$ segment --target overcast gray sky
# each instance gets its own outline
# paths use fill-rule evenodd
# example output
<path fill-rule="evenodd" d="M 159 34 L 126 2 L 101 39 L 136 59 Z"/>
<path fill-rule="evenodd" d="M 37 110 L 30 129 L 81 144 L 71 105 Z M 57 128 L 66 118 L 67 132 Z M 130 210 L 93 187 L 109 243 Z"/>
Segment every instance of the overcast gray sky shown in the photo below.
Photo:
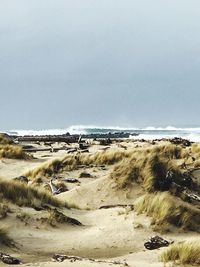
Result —
<path fill-rule="evenodd" d="M 200 0 L 170 0 L 166 1 L 158 0 L 33 0 L 0 0 L 0 90 L 1 94 L 0 113 L 0 129 L 12 129 L 16 128 L 37 129 L 66 127 L 73 124 L 86 124 L 128 126 L 146 126 L 153 125 L 157 126 L 174 125 L 199 125 L 200 105 Z"/>

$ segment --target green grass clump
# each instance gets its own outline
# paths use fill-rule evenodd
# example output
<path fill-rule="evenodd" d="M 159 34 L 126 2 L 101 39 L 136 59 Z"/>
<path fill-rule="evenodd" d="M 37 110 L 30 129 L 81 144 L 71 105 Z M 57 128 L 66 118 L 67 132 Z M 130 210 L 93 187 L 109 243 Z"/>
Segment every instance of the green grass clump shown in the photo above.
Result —
<path fill-rule="evenodd" d="M 178 263 L 187 264 L 198 265 L 199 267 L 200 263 L 200 239 L 196 239 L 196 240 L 187 241 L 173 244 L 166 249 L 165 249 L 161 255 L 161 260 L 164 262 L 174 261 L 178 261 Z"/>
<path fill-rule="evenodd" d="M 170 225 L 176 226 L 181 228 L 185 230 L 200 231 L 199 227 L 200 225 L 200 210 L 196 207 L 190 204 L 186 203 L 178 198 L 171 195 L 167 192 L 158 192 L 153 194 L 147 193 L 139 198 L 135 201 L 134 206 L 135 210 L 139 213 L 145 213 L 153 218 L 152 223 L 157 230 L 163 230 L 168 229 Z"/>
<path fill-rule="evenodd" d="M 49 193 L 43 191 L 31 186 L 17 182 L 11 181 L 7 181 L 0 179 L 0 196 L 2 200 L 6 200 L 20 206 L 37 207 L 43 205 L 51 205 L 57 207 L 64 206 L 64 203 L 63 203 L 54 197 Z"/>

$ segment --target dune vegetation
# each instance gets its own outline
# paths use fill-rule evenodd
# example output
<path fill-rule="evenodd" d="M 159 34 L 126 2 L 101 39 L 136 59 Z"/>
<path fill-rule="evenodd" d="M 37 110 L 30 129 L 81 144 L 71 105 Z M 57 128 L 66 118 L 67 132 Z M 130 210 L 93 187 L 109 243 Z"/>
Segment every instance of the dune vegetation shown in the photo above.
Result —
<path fill-rule="evenodd" d="M 200 210 L 196 207 L 190 204 L 186 203 L 177 197 L 173 196 L 168 192 L 158 192 L 156 193 L 147 193 L 136 200 L 134 204 L 134 209 L 139 213 L 146 213 L 147 215 L 152 217 L 152 224 L 155 226 L 156 230 L 165 230 L 169 229 L 170 224 L 171 225 L 184 229 L 182 230 L 187 230 L 200 231 L 199 227 L 200 223 Z"/>
<path fill-rule="evenodd" d="M 27 159 L 29 157 L 23 150 L 21 146 L 14 144 L 14 142 L 8 136 L 4 134 L 0 134 L 0 158 L 4 158 L 19 159 Z"/>
<path fill-rule="evenodd" d="M 114 181 L 118 189 L 132 186 L 136 183 L 140 185 L 144 190 L 144 195 L 135 201 L 135 210 L 139 213 L 145 213 L 152 218 L 152 224 L 159 230 L 166 230 L 174 226 L 195 231 L 199 231 L 198 227 L 200 224 L 200 212 L 197 207 L 182 200 L 182 196 L 178 197 L 176 192 L 169 191 L 169 185 L 165 185 L 166 179 L 166 175 L 169 170 L 173 172 L 173 178 L 177 184 L 181 185 L 184 178 L 183 174 L 187 168 L 194 168 L 196 160 L 200 157 L 200 149 L 198 146 L 186 147 L 164 142 L 166 143 L 145 146 L 133 148 L 127 150 L 117 149 L 103 151 L 92 154 L 84 154 L 68 155 L 61 159 L 54 159 L 45 163 L 34 169 L 27 172 L 24 175 L 33 180 L 42 177 L 51 177 L 61 172 L 74 170 L 80 166 L 101 165 L 114 165 L 108 177 Z"/>
<path fill-rule="evenodd" d="M 12 139 L 7 136 L 6 134 L 0 133 L 0 144 L 3 145 L 13 144 L 13 143 Z"/>
<path fill-rule="evenodd" d="M 191 156 L 188 151 L 180 146 L 169 144 L 166 145 L 156 145 L 151 147 L 135 149 L 132 153 L 130 157 L 124 159 L 114 166 L 114 169 L 110 176 L 114 179 L 119 187 L 125 187 L 133 182 L 137 182 L 141 184 L 146 191 L 152 192 L 156 190 L 160 190 L 160 188 L 168 170 L 172 170 L 178 180 L 181 172 L 181 165 L 184 161 L 182 159 L 186 159 Z"/>
<path fill-rule="evenodd" d="M 176 261 L 179 263 L 186 264 L 199 265 L 200 263 L 200 244 L 199 240 L 192 240 L 190 241 L 186 241 L 179 243 L 177 243 L 173 244 L 166 249 L 165 249 L 161 255 L 161 259 L 163 262 Z"/>
<path fill-rule="evenodd" d="M 11 241 L 8 235 L 8 230 L 6 228 L 2 227 L 0 227 L 0 245 L 3 245 L 1 244 L 5 245 L 9 245 Z"/>
<path fill-rule="evenodd" d="M 65 171 L 70 171 L 76 169 L 79 165 L 84 165 L 88 166 L 93 164 L 98 165 L 105 165 L 103 164 L 110 165 L 115 164 L 115 163 L 120 161 L 124 158 L 126 158 L 130 156 L 132 150 L 129 150 L 125 151 L 121 149 L 119 150 L 109 150 L 98 152 L 94 154 L 84 154 L 68 155 L 60 159 L 54 159 L 47 162 L 34 169 L 27 172 L 24 175 L 32 179 L 43 176 L 49 177 L 60 172 Z"/>
<path fill-rule="evenodd" d="M 17 159 L 27 159 L 28 157 L 28 155 L 23 151 L 22 147 L 21 147 L 17 145 L 0 145 L 0 158 L 4 158 Z"/>
<path fill-rule="evenodd" d="M 11 181 L 7 181 L 0 179 L 0 193 L 1 191 L 0 197 L 1 201 L 5 201 L 6 200 L 11 202 L 17 205 L 22 206 L 35 207 L 39 207 L 43 205 L 51 205 L 57 207 L 65 206 L 63 205 L 65 204 L 55 198 L 50 194 L 49 193 L 31 186 L 19 182 Z"/>

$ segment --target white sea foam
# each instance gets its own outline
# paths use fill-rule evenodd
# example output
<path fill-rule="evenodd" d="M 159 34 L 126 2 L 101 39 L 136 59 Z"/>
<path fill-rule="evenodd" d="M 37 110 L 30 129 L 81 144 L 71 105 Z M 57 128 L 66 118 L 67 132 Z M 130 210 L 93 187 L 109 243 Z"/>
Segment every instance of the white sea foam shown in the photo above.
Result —
<path fill-rule="evenodd" d="M 140 140 L 144 139 L 145 140 L 151 140 L 160 139 L 164 138 L 169 139 L 176 137 L 178 137 L 186 139 L 192 142 L 200 142 L 200 134 L 197 134 L 191 133 L 187 135 L 181 135 L 180 133 L 178 134 L 173 134 L 169 135 L 165 134 L 139 134 L 139 136 L 136 136 L 130 135 L 130 139 Z"/>
<path fill-rule="evenodd" d="M 88 125 L 73 125 L 69 127 L 63 129 L 54 129 L 32 130 L 14 130 L 6 132 L 9 134 L 24 136 L 25 135 L 60 135 L 68 133 L 73 134 L 85 134 L 106 132 L 113 131 L 125 131 L 134 132 L 140 134 L 136 136 L 132 136 L 131 138 L 138 139 L 145 139 L 149 140 L 165 138 L 182 137 L 196 142 L 200 142 L 200 127 L 190 127 L 180 128 L 172 126 L 162 127 L 154 127 L 152 126 L 143 128 L 133 127 L 108 126 Z"/>

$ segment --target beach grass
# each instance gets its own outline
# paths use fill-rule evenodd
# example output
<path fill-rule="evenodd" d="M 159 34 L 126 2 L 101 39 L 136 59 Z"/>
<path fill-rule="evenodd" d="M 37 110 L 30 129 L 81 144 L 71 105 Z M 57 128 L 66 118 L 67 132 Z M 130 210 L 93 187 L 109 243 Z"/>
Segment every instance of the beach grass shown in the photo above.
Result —
<path fill-rule="evenodd" d="M 196 265 L 200 266 L 200 239 L 195 239 L 197 240 L 183 241 L 185 242 L 175 243 L 171 245 L 166 249 L 162 252 L 161 256 L 161 260 L 164 262 L 175 261 L 178 263 Z"/>
<path fill-rule="evenodd" d="M 5 245 L 9 245 L 11 241 L 11 240 L 8 235 L 8 230 L 4 227 L 0 227 L 0 245 L 3 245 L 1 244 Z"/>
<path fill-rule="evenodd" d="M 156 230 L 164 230 L 168 229 L 169 225 L 172 225 L 181 228 L 185 230 L 199 231 L 200 219 L 200 210 L 196 207 L 190 204 L 186 203 L 177 197 L 173 196 L 168 192 L 159 192 L 155 193 L 147 193 L 136 200 L 134 204 L 134 208 L 139 214 L 144 213 L 152 217 L 152 223 L 155 227 Z"/>
<path fill-rule="evenodd" d="M 49 193 L 39 189 L 19 182 L 11 181 L 6 181 L 2 179 L 0 179 L 0 194 L 1 200 L 6 200 L 11 202 L 17 205 L 22 206 L 35 207 L 39 207 L 43 205 L 51 205 L 57 207 L 61 207 L 65 205 L 65 204 L 57 199 Z"/>
<path fill-rule="evenodd" d="M 53 175 L 63 171 L 63 170 L 67 171 L 71 171 L 77 168 L 77 166 L 83 165 L 88 166 L 92 164 L 99 165 L 112 165 L 120 161 L 125 158 L 129 157 L 131 153 L 131 150 L 124 151 L 121 149 L 117 150 L 113 150 L 109 151 L 109 150 L 97 152 L 91 155 L 91 154 L 88 155 L 84 154 L 68 155 L 60 159 L 54 159 L 49 161 L 42 164 L 36 168 L 25 173 L 23 174 L 31 179 L 33 179 L 42 176 L 50 177 Z"/>
<path fill-rule="evenodd" d="M 0 145 L 6 145 L 13 144 L 14 143 L 12 139 L 7 135 L 3 133 L 0 133 Z"/>
<path fill-rule="evenodd" d="M 141 184 L 145 190 L 152 192 L 156 190 L 161 190 L 160 185 L 162 181 L 165 177 L 168 170 L 172 170 L 175 176 L 179 179 L 180 175 L 180 170 L 176 164 L 177 160 L 181 159 L 187 155 L 187 151 L 185 151 L 182 147 L 170 144 L 165 145 L 157 145 L 152 147 L 135 149 L 129 157 L 125 158 L 115 165 L 113 170 L 109 176 L 117 183 L 118 187 L 122 188 L 129 185 L 133 182 L 137 182 Z"/>
<path fill-rule="evenodd" d="M 2 145 L 1 143 L 0 148 L 0 158 L 4 158 L 17 159 L 25 159 L 29 158 L 28 154 L 23 151 L 22 147 L 17 145 L 11 144 L 4 144 Z"/>

